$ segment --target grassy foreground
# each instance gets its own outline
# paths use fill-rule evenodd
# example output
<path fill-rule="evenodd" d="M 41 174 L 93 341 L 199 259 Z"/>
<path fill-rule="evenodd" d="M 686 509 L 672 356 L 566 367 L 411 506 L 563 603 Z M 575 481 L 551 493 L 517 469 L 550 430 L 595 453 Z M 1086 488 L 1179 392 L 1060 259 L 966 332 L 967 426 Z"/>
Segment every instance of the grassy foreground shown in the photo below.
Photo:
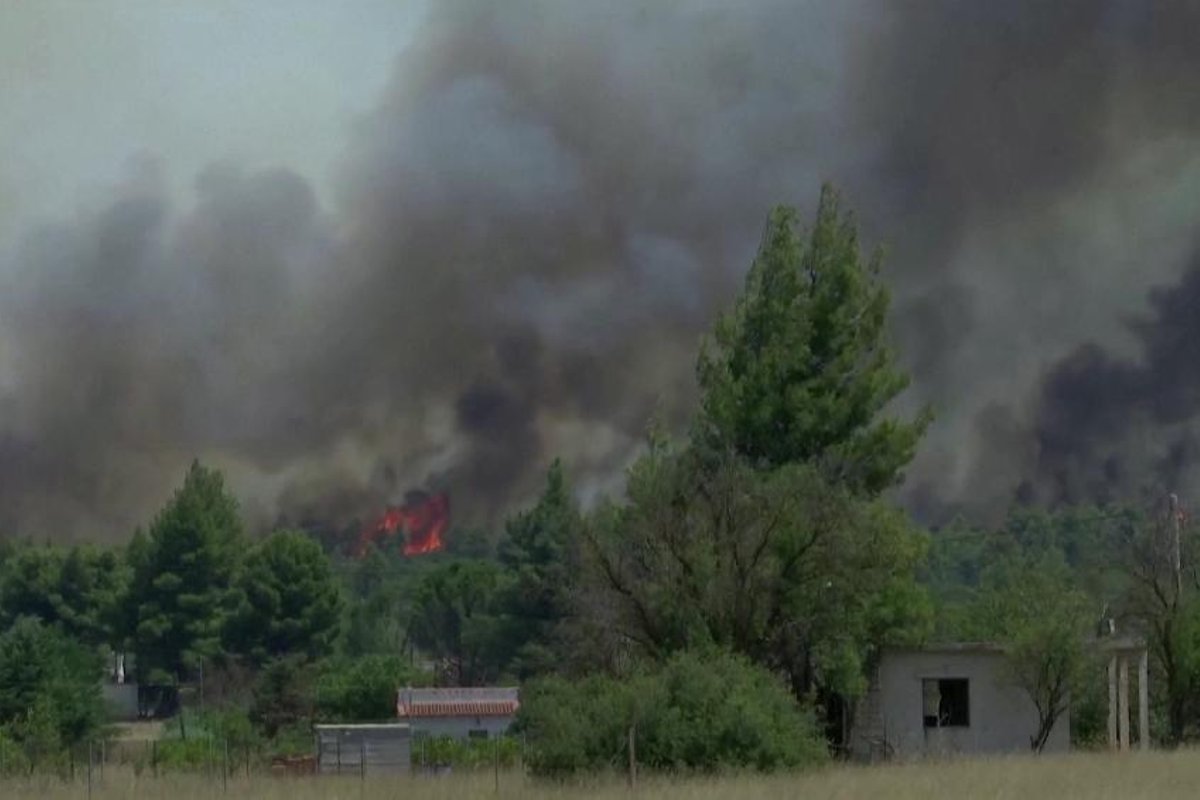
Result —
<path fill-rule="evenodd" d="M 809 799 L 888 798 L 898 800 L 938 797 L 1028 800 L 1079 798 L 1195 798 L 1200 784 L 1200 751 L 1185 750 L 1141 755 L 1084 754 L 1040 758 L 1026 757 L 883 766 L 833 766 L 817 772 L 792 776 L 640 780 L 637 797 L 667 800 L 711 800 L 803 797 Z M 568 786 L 550 786 L 531 781 L 516 773 L 501 774 L 498 794 L 491 774 L 465 775 L 423 779 L 343 778 L 231 778 L 226 789 L 218 778 L 179 775 L 160 778 L 109 768 L 102 781 L 95 775 L 91 795 L 93 799 L 142 798 L 149 800 L 208 800 L 224 797 L 276 800 L 383 800 L 390 797 L 423 800 L 558 798 L 619 798 L 631 795 L 623 781 L 611 780 Z M 86 781 L 70 783 L 48 778 L 0 781 L 0 798 L 73 799 L 88 797 Z"/>

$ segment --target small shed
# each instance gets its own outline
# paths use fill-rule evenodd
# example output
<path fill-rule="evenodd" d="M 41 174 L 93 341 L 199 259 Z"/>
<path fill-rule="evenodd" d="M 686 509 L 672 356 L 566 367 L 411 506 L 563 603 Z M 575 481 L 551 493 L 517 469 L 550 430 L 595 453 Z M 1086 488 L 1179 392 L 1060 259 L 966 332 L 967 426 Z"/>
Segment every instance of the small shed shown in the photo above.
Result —
<path fill-rule="evenodd" d="M 896 649 L 883 652 L 866 694 L 856 707 L 850 745 L 853 755 L 868 759 L 959 754 L 995 754 L 1028 752 L 1039 721 L 1037 709 L 1028 693 L 1009 678 L 1004 648 L 996 643 L 977 642 L 941 644 L 918 649 Z M 1070 748 L 1070 709 L 1057 720 L 1043 751 L 1064 752 Z"/>
<path fill-rule="evenodd" d="M 452 688 L 406 688 L 399 691 L 397 698 L 397 717 L 412 726 L 414 736 L 451 737 L 456 739 L 485 738 L 503 735 L 512 723 L 519 706 L 519 689 L 515 687 L 456 687 Z"/>
<path fill-rule="evenodd" d="M 409 725 L 400 723 L 382 724 L 322 724 L 313 726 L 315 739 L 317 772 L 321 774 L 355 774 L 408 773 L 411 769 L 411 733 Z"/>

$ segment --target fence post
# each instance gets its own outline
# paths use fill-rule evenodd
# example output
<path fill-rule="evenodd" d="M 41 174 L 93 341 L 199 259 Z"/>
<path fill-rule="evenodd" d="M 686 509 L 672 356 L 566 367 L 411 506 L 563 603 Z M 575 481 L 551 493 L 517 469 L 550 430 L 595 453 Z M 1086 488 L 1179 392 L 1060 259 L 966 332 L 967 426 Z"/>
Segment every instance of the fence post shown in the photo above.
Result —
<path fill-rule="evenodd" d="M 630 788 L 636 788 L 637 776 L 636 747 L 636 723 L 630 725 L 628 732 L 629 783 Z"/>
<path fill-rule="evenodd" d="M 493 752 L 494 774 L 494 787 L 496 792 L 499 793 L 499 736 L 493 737 Z"/>
<path fill-rule="evenodd" d="M 104 773 L 106 758 L 106 740 L 101 739 L 100 746 L 100 779 L 102 783 L 104 779 Z"/>
<path fill-rule="evenodd" d="M 92 792 L 92 772 L 93 750 L 93 744 L 91 738 L 88 741 L 88 755 L 87 778 L 87 794 L 88 800 L 91 800 Z"/>
<path fill-rule="evenodd" d="M 364 733 L 360 738 L 360 781 L 365 781 L 366 767 L 366 737 Z"/>
<path fill-rule="evenodd" d="M 229 771 L 229 758 L 228 739 L 223 737 L 223 751 L 222 778 L 223 792 L 227 794 L 227 783 Z"/>
<path fill-rule="evenodd" d="M 157 740 L 151 740 L 151 751 L 152 773 L 156 779 L 158 776 L 157 747 Z"/>
<path fill-rule="evenodd" d="M 336 731 L 336 774 L 341 775 L 341 749 L 342 731 Z"/>

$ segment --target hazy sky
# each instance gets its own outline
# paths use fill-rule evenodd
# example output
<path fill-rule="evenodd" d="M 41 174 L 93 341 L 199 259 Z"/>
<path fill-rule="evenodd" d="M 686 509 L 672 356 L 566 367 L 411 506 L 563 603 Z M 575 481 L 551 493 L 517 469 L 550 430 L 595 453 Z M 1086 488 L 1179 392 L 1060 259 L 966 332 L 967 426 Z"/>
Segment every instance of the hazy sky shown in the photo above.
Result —
<path fill-rule="evenodd" d="M 0 239 L 8 241 L 31 222 L 64 215 L 91 202 L 127 172 L 129 159 L 147 154 L 162 161 L 172 185 L 186 187 L 202 166 L 215 160 L 232 160 L 248 166 L 287 165 L 324 187 L 346 141 L 346 127 L 376 99 L 390 74 L 391 64 L 410 39 L 425 5 L 417 0 L 349 0 L 333 3 L 316 0 L 207 0 L 200 2 L 148 0 L 5 0 L 0 6 Z"/>

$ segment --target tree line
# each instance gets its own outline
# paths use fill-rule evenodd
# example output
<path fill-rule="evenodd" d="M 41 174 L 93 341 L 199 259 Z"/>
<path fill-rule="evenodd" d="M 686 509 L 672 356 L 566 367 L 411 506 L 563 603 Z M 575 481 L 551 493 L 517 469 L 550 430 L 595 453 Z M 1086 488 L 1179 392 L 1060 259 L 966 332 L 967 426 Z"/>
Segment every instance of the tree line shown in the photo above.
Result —
<path fill-rule="evenodd" d="M 221 473 L 195 462 L 160 513 L 121 548 L 55 547 L 6 542 L 0 555 L 0 748 L 61 752 L 104 728 L 99 688 L 108 653 L 129 653 L 133 672 L 145 684 L 189 687 L 206 678 L 212 709 L 245 709 L 242 722 L 214 721 L 284 747 L 304 747 L 312 720 L 366 721 L 390 718 L 396 689 L 406 683 L 460 685 L 518 682 L 525 688 L 519 727 L 531 744 L 530 766 L 549 775 L 618 763 L 628 727 L 637 725 L 646 764 L 666 769 L 779 768 L 818 762 L 847 739 L 854 709 L 884 648 L 942 639 L 990 639 L 1008 644 L 1012 680 L 1028 690 L 1040 713 L 1030 746 L 1039 750 L 1071 700 L 1075 740 L 1087 744 L 1102 735 L 1102 682 L 1087 642 L 1102 616 L 1148 638 L 1154 662 L 1154 730 L 1160 740 L 1185 741 L 1200 726 L 1200 581 L 1185 530 L 1181 580 L 1161 557 L 1162 520 L 1144 508 L 1015 509 L 1005 525 L 985 530 L 961 520 L 934 532 L 918 527 L 890 498 L 932 417 L 929 409 L 905 418 L 893 409 L 908 380 L 887 340 L 888 294 L 880 278 L 881 257 L 861 250 L 854 218 L 826 186 L 808 226 L 791 207 L 773 211 L 741 293 L 701 345 L 696 370 L 701 400 L 689 427 L 677 434 L 650 420 L 643 453 L 628 471 L 622 494 L 581 510 L 562 464 L 550 465 L 540 498 L 493 531 L 457 528 L 445 553 L 407 560 L 387 546 L 350 561 L 299 530 L 249 537 Z"/>

